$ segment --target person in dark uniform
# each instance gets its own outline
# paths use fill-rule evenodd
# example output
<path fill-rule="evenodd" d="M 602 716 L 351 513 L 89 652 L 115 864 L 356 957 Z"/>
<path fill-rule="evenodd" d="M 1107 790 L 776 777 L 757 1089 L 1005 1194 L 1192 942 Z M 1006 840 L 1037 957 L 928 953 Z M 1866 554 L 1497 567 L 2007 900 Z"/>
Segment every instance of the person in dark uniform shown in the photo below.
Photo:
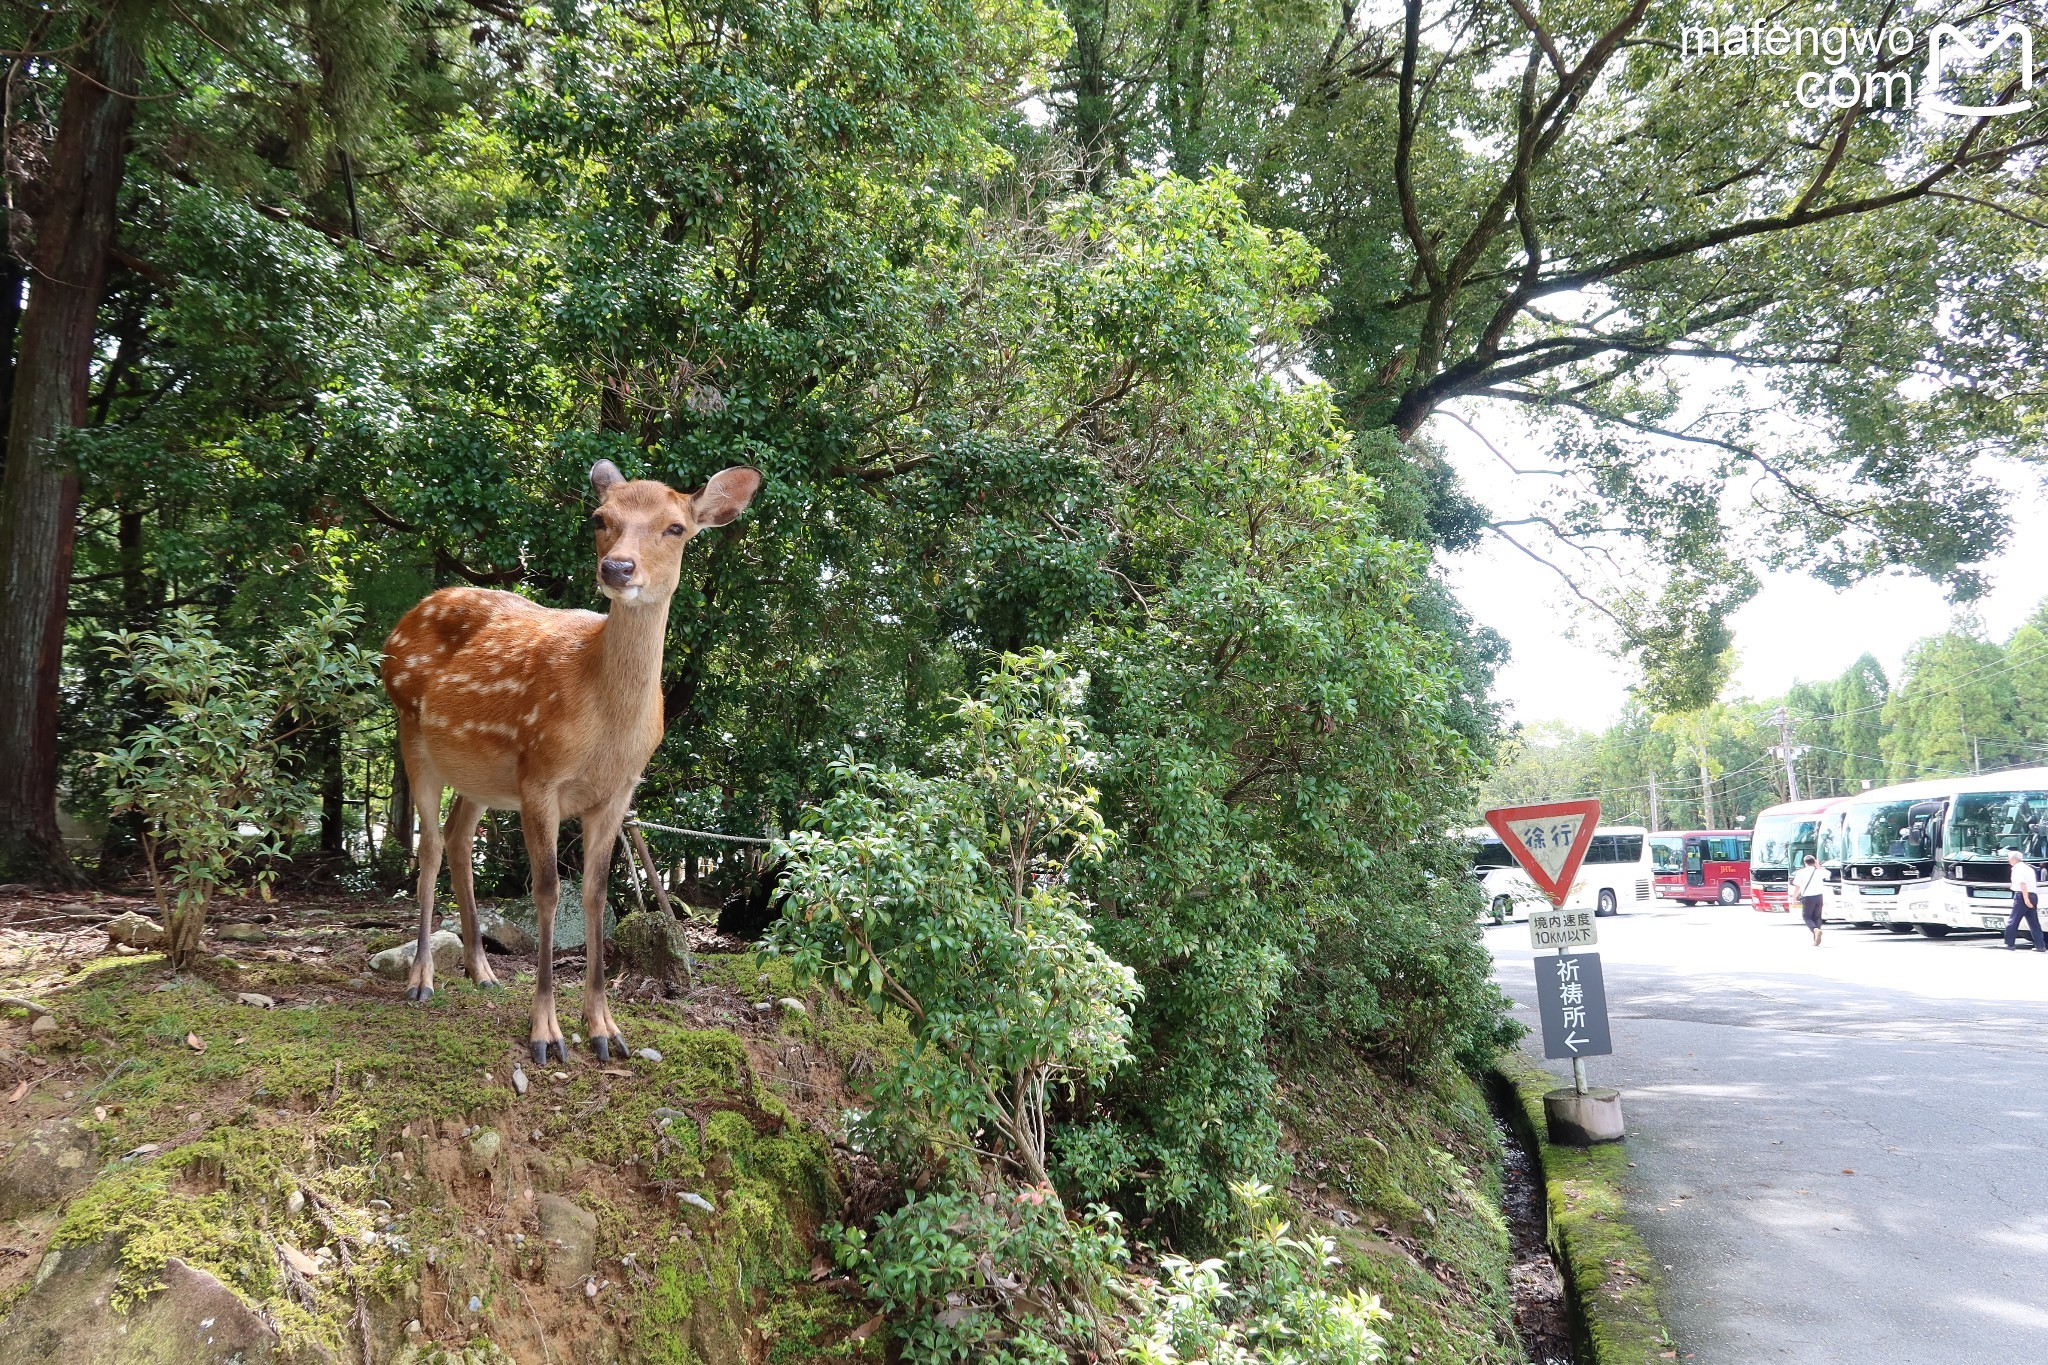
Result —
<path fill-rule="evenodd" d="M 1827 874 L 1820 868 L 1814 855 L 1805 856 L 1803 867 L 1792 877 L 1792 894 L 1798 898 L 1804 922 L 1812 933 L 1814 946 L 1820 946 L 1822 939 L 1822 918 Z"/>
<path fill-rule="evenodd" d="M 2013 896 L 2012 910 L 2005 930 L 2004 941 L 2007 950 L 2016 949 L 2016 932 L 2023 918 L 2028 925 L 2034 951 L 2048 951 L 2038 914 L 2038 880 L 2032 867 L 2025 862 L 2018 850 L 2007 850 Z"/>

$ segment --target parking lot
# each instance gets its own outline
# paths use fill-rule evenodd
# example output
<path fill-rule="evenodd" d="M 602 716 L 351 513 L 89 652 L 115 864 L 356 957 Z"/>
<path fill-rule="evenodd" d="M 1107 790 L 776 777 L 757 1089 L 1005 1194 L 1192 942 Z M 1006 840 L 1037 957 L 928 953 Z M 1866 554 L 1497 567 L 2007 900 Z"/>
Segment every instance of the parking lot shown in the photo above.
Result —
<path fill-rule="evenodd" d="M 1794 915 L 1666 904 L 1598 921 L 1616 1054 L 1587 1063 L 1594 1082 L 1622 1087 L 1634 1180 L 1627 1197 L 1668 1286 L 1666 1309 L 1682 1354 L 1701 1362 L 1809 1361 L 1932 1362 L 2048 1359 L 2048 954 L 2006 952 L 1996 934 L 1958 932 L 1940 940 L 1830 925 L 1817 949 Z M 1533 1030 L 1533 973 L 1525 923 L 1485 927 L 1500 982 Z"/>

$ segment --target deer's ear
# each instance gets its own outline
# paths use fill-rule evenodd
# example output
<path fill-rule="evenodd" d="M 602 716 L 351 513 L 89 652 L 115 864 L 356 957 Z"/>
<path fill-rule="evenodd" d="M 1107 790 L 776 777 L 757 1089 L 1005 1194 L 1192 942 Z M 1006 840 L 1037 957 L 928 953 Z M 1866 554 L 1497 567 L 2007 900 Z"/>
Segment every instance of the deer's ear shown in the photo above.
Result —
<path fill-rule="evenodd" d="M 692 513 L 698 527 L 712 527 L 725 525 L 737 518 L 747 507 L 761 486 L 762 474 L 752 467 L 730 467 L 712 476 L 703 489 L 692 496 Z"/>
<path fill-rule="evenodd" d="M 601 459 L 591 467 L 589 478 L 592 489 L 601 499 L 610 487 L 626 482 L 625 477 L 613 462 L 607 459 Z"/>

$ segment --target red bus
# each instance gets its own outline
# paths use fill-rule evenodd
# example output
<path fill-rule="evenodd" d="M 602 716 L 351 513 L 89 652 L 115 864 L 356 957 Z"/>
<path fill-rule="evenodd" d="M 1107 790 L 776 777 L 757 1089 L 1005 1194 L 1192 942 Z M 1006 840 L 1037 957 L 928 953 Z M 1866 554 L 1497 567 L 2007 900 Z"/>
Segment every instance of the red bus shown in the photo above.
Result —
<path fill-rule="evenodd" d="M 1820 856 L 1823 826 L 1829 813 L 1845 803 L 1839 797 L 1776 805 L 1759 812 L 1754 821 L 1750 868 L 1754 908 L 1761 911 L 1782 912 L 1789 911 L 1789 879 L 1799 871 L 1807 855 Z"/>
<path fill-rule="evenodd" d="M 1749 865 L 1751 833 L 1744 830 L 1708 830 L 1661 833 L 1650 835 L 1657 895 L 1690 906 L 1709 900 L 1731 906 L 1740 903 L 1751 891 Z"/>

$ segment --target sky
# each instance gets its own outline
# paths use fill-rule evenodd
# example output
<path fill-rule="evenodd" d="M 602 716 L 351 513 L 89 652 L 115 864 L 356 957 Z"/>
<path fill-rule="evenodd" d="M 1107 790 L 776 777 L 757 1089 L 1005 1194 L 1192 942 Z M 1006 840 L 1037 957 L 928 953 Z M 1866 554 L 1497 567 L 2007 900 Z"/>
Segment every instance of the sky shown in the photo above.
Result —
<path fill-rule="evenodd" d="M 1557 575 L 1490 533 L 1475 551 L 1439 557 L 1450 584 L 1473 618 L 1503 634 L 1513 649 L 1496 683 L 1496 696 L 1507 703 L 1510 719 L 1527 724 L 1558 720 L 1579 728 L 1601 730 L 1618 718 L 1633 674 L 1630 662 L 1613 653 L 1611 627 L 1575 600 Z M 1831 679 L 1868 650 L 1895 680 L 1905 651 L 1916 639 L 1947 629 L 1956 614 L 1937 585 L 1916 577 L 1883 577 L 1841 592 L 1802 574 L 1769 573 L 1758 595 L 1732 617 L 1738 663 L 1724 697 L 1762 698 L 1780 694 L 1795 681 Z M 1511 474 L 1487 442 L 1526 469 L 1544 464 L 1540 439 L 1512 413 L 1494 406 L 1465 413 L 1487 441 L 1456 421 L 1438 416 L 1425 430 L 1442 445 L 1469 492 L 1501 519 L 1525 515 L 1536 506 L 1543 480 Z M 2003 640 L 2048 594 L 2048 517 L 2042 517 L 2043 490 L 2033 484 L 2020 520 L 2025 527 L 2007 553 L 1987 566 L 1993 590 L 1971 608 L 1994 639 Z M 1511 528 L 1532 549 L 1541 531 Z"/>

